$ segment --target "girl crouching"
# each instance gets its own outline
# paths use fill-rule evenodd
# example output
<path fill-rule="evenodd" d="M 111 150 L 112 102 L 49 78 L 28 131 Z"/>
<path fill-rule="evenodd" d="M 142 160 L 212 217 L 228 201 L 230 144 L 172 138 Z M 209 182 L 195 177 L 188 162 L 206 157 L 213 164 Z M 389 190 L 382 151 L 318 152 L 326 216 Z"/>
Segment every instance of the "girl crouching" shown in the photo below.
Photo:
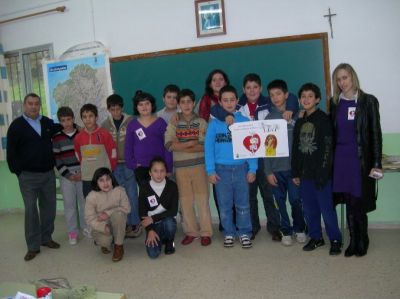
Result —
<path fill-rule="evenodd" d="M 85 219 L 87 224 L 92 230 L 92 235 L 96 243 L 101 246 L 102 253 L 107 254 L 111 252 L 112 241 L 114 240 L 114 250 L 112 260 L 116 262 L 122 259 L 124 252 L 123 243 L 125 235 L 125 231 L 127 216 L 131 210 L 130 204 L 125 189 L 122 187 L 118 186 L 117 182 L 111 171 L 107 168 L 102 168 L 96 169 L 91 182 L 93 191 L 89 193 L 86 199 L 85 212 Z"/>

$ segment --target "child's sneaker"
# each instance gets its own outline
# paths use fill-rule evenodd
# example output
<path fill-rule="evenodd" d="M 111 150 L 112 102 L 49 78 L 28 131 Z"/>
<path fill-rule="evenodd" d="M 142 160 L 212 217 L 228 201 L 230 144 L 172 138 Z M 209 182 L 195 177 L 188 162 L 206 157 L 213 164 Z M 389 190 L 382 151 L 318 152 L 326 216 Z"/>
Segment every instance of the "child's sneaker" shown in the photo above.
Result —
<path fill-rule="evenodd" d="M 240 240 L 242 247 L 243 248 L 248 249 L 246 248 L 250 248 L 252 247 L 252 243 L 250 239 L 247 235 L 242 235 L 241 237 L 240 235 Z"/>
<path fill-rule="evenodd" d="M 297 242 L 300 243 L 305 243 L 307 238 L 305 233 L 303 232 L 299 233 L 295 233 L 295 237 Z"/>
<path fill-rule="evenodd" d="M 273 241 L 280 242 L 282 239 L 282 235 L 280 231 L 279 230 L 271 232 L 272 238 Z"/>
<path fill-rule="evenodd" d="M 77 243 L 77 239 L 78 235 L 76 231 L 73 231 L 68 234 L 69 244 L 72 245 L 76 245 Z"/>
<path fill-rule="evenodd" d="M 285 246 L 291 246 L 293 244 L 292 237 L 291 235 L 283 235 L 282 238 L 281 243 Z"/>
<path fill-rule="evenodd" d="M 230 236 L 225 236 L 224 241 L 224 247 L 233 247 L 234 245 L 234 237 Z"/>
<path fill-rule="evenodd" d="M 87 227 L 83 229 L 82 232 L 82 233 L 86 238 L 91 239 L 93 238 L 91 233 L 91 229 L 88 227 Z"/>
<path fill-rule="evenodd" d="M 332 242 L 331 240 L 331 245 L 329 253 L 331 255 L 337 255 L 341 254 L 342 242 L 337 240 L 333 240 Z"/>
<path fill-rule="evenodd" d="M 309 241 L 303 248 L 304 251 L 312 251 L 319 247 L 326 245 L 325 244 L 324 239 L 320 238 L 322 239 L 310 239 Z"/>
<path fill-rule="evenodd" d="M 134 238 L 139 237 L 142 233 L 142 226 L 140 223 L 137 225 L 128 226 L 127 230 L 126 228 L 125 237 L 128 238 Z"/>

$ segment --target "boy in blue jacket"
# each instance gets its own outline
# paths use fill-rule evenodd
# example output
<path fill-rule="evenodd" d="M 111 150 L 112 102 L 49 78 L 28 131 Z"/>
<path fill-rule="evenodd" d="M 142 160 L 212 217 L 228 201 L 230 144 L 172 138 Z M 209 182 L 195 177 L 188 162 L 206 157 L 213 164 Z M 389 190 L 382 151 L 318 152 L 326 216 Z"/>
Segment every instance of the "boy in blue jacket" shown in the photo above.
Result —
<path fill-rule="evenodd" d="M 238 160 L 234 160 L 233 155 L 232 137 L 229 128 L 224 121 L 213 119 L 209 124 L 205 140 L 205 155 L 206 169 L 210 182 L 216 186 L 217 197 L 222 225 L 224 230 L 224 247 L 233 247 L 235 237 L 238 233 L 242 248 L 252 248 L 252 243 L 250 239 L 252 230 L 249 201 L 249 187 L 248 183 L 254 182 L 256 176 L 257 166 L 257 159 Z M 227 112 L 232 114 L 236 122 L 250 121 L 239 112 L 235 112 L 238 101 L 236 89 L 231 86 L 224 86 L 220 92 L 220 106 Z M 235 207 L 236 215 L 236 227 L 233 221 L 233 206 Z"/>
<path fill-rule="evenodd" d="M 258 167 L 255 181 L 249 185 L 249 192 L 250 210 L 253 234 L 251 239 L 254 239 L 256 234 L 260 231 L 261 227 L 260 223 L 258 207 L 258 188 L 262 198 L 266 216 L 267 216 L 267 230 L 271 235 L 273 241 L 281 241 L 282 236 L 280 230 L 280 220 L 279 213 L 276 207 L 270 185 L 265 181 L 264 168 L 264 158 L 258 159 Z M 252 120 L 263 120 L 268 114 L 272 106 L 270 95 L 266 97 L 262 95 L 262 85 L 260 75 L 253 73 L 249 73 L 243 77 L 243 94 L 237 103 L 236 110 L 241 112 L 245 116 Z M 289 121 L 293 114 L 297 113 L 299 108 L 297 98 L 294 94 L 288 93 L 286 109 L 283 113 L 283 118 Z M 214 105 L 211 110 L 211 116 L 220 120 L 224 120 L 231 125 L 233 121 L 228 113 L 218 105 Z"/>

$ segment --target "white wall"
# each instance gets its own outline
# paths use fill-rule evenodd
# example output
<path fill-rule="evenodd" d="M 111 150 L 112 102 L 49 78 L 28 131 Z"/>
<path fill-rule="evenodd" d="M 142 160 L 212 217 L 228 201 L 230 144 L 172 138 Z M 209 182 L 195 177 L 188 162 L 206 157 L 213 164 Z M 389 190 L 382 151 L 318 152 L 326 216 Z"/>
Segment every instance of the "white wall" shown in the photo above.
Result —
<path fill-rule="evenodd" d="M 67 5 L 67 11 L 63 14 L 49 14 L 0 25 L 0 40 L 7 51 L 49 43 L 53 43 L 56 57 L 71 46 L 96 39 L 104 43 L 110 49 L 112 57 L 171 49 L 246 40 L 329 31 L 328 21 L 323 16 L 330 7 L 337 16 L 333 18 L 334 39 L 329 39 L 331 72 L 339 62 L 350 62 L 358 72 L 363 90 L 377 96 L 381 105 L 382 128 L 385 133 L 400 133 L 400 122 L 397 118 L 400 111 L 399 93 L 395 88 L 400 82 L 400 29 L 400 0 L 369 0 L 225 0 L 227 35 L 202 38 L 196 38 L 195 17 L 193 0 L 72 0 L 66 1 L 48 0 L 44 1 L 2 0 L 0 4 L 0 21 L 17 16 L 62 5 Z M 35 5 L 40 5 L 40 9 L 34 9 Z M 52 5 L 43 6 L 44 2 Z"/>

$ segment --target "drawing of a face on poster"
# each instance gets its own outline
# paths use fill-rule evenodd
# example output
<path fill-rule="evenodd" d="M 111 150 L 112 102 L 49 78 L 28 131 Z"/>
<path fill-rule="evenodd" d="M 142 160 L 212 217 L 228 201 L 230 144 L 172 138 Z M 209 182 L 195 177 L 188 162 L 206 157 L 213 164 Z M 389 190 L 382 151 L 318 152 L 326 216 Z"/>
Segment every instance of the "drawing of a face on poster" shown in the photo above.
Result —
<path fill-rule="evenodd" d="M 268 134 L 265 140 L 265 151 L 266 157 L 272 157 L 276 156 L 277 141 L 277 137 L 273 134 Z"/>

